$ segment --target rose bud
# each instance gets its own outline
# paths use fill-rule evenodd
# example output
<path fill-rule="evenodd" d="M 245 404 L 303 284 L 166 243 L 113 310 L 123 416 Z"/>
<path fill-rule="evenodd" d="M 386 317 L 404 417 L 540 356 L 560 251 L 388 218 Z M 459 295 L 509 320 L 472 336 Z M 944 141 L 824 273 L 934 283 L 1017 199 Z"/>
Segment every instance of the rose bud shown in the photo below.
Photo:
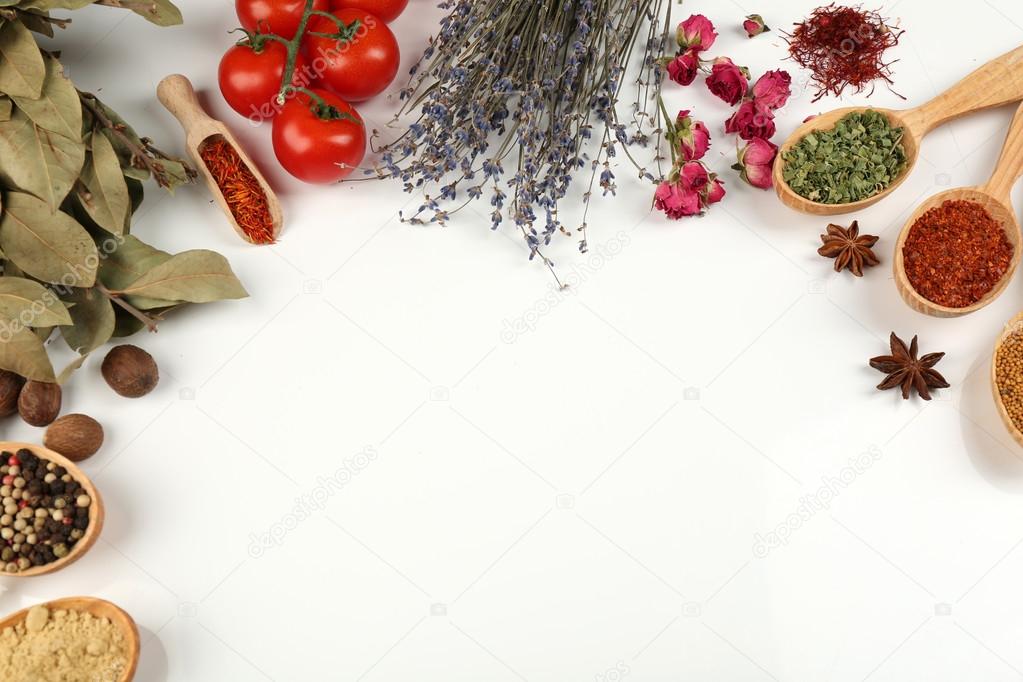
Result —
<path fill-rule="evenodd" d="M 771 30 L 765 23 L 761 15 L 757 14 L 752 14 L 746 17 L 743 23 L 743 27 L 750 39 Z"/>
<path fill-rule="evenodd" d="M 705 192 L 704 201 L 705 205 L 709 205 L 720 202 L 726 194 L 724 184 L 716 175 L 712 175 Z"/>
<path fill-rule="evenodd" d="M 791 77 L 786 71 L 776 70 L 765 73 L 754 85 L 751 91 L 754 99 L 771 109 L 776 110 L 784 107 L 791 95 Z"/>
<path fill-rule="evenodd" d="M 693 15 L 679 25 L 677 31 L 677 41 L 680 47 L 684 50 L 692 49 L 698 52 L 707 50 L 714 44 L 717 34 L 711 21 L 703 15 Z"/>
<path fill-rule="evenodd" d="M 738 163 L 732 168 L 739 172 L 743 180 L 752 186 L 762 189 L 770 189 L 773 185 L 772 170 L 778 151 L 777 146 L 764 138 L 754 138 L 742 149 L 738 153 Z"/>
<path fill-rule="evenodd" d="M 703 121 L 693 121 L 688 110 L 679 111 L 676 121 L 676 141 L 680 155 L 686 161 L 695 161 L 703 158 L 710 147 L 710 133 Z"/>
<path fill-rule="evenodd" d="M 725 124 L 726 132 L 739 135 L 743 139 L 748 141 L 758 138 L 769 139 L 774 136 L 776 129 L 773 111 L 762 103 L 755 100 L 748 100 L 743 102 L 730 119 Z"/>
<path fill-rule="evenodd" d="M 691 85 L 695 80 L 700 68 L 700 60 L 695 50 L 691 50 L 678 55 L 672 60 L 667 63 L 666 68 L 669 78 L 673 81 L 681 85 L 686 86 Z"/>
<path fill-rule="evenodd" d="M 710 74 L 706 80 L 707 85 L 711 92 L 732 106 L 738 104 L 746 95 L 749 87 L 748 74 L 740 67 L 736 65 L 727 57 L 722 57 L 715 60 Z"/>

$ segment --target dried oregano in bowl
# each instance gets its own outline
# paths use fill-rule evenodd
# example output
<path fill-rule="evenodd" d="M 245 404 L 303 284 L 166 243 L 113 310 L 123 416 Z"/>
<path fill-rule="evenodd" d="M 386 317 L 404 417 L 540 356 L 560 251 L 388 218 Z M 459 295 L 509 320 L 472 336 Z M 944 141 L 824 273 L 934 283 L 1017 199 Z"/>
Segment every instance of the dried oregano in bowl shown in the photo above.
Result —
<path fill-rule="evenodd" d="M 80 92 L 66 76 L 58 55 L 40 48 L 36 35 L 54 36 L 54 30 L 67 28 L 71 19 L 50 13 L 76 9 L 92 4 L 128 9 L 161 26 L 181 23 L 180 11 L 168 0 L 129 2 L 122 0 L 0 0 L 0 299 L 0 368 L 39 382 L 55 382 L 81 364 L 81 358 L 58 376 L 43 344 L 58 330 L 69 346 L 83 358 L 115 336 L 125 336 L 156 325 L 166 312 L 184 304 L 244 297 L 245 292 L 224 258 L 213 252 L 198 250 L 173 255 L 152 247 L 130 234 L 132 216 L 143 200 L 145 180 L 152 180 L 169 191 L 193 179 L 195 172 L 182 161 L 164 154 L 94 95 Z"/>

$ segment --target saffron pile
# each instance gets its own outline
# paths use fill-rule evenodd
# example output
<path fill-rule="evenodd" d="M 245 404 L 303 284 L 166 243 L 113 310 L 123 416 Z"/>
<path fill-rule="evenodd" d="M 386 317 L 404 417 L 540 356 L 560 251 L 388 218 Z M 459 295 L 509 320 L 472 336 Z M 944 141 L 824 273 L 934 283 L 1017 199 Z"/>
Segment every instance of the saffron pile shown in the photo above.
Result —
<path fill-rule="evenodd" d="M 217 136 L 204 142 L 200 151 L 200 155 L 222 193 L 236 221 L 251 243 L 262 245 L 274 243 L 273 222 L 266 196 L 258 180 L 233 146 L 223 137 Z"/>
<path fill-rule="evenodd" d="M 910 283 L 919 294 L 931 302 L 950 308 L 965 308 L 978 302 L 998 285 L 1010 267 L 1014 253 L 1014 247 L 1008 239 L 1002 225 L 980 204 L 969 201 L 946 201 L 941 205 L 926 212 L 912 226 L 903 248 L 904 267 Z"/>
<path fill-rule="evenodd" d="M 903 31 L 892 29 L 878 12 L 865 10 L 861 7 L 849 7 L 833 4 L 816 9 L 804 22 L 797 24 L 791 34 L 786 35 L 791 58 L 811 73 L 811 82 L 817 90 L 814 102 L 829 94 L 840 96 L 849 88 L 858 94 L 870 86 L 872 95 L 878 81 L 886 82 L 890 90 L 893 84 L 891 68 L 895 61 L 886 61 L 885 53 L 898 44 Z"/>

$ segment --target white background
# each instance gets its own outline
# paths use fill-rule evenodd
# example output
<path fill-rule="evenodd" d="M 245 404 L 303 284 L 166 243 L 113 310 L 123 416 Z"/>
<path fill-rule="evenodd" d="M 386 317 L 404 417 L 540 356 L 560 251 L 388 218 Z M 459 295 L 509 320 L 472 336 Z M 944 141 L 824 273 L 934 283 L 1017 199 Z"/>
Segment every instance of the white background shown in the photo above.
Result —
<path fill-rule="evenodd" d="M 618 680 L 616 669 L 637 682 L 680 680 L 1007 680 L 1023 678 L 1023 457 L 996 417 L 989 382 L 990 349 L 1003 324 L 1023 306 L 1023 285 L 1017 280 L 996 305 L 963 320 L 932 320 L 906 308 L 889 273 L 894 237 L 914 205 L 944 187 L 981 183 L 992 169 L 1013 111 L 992 111 L 946 126 L 927 139 L 916 173 L 889 200 L 857 216 L 865 232 L 879 234 L 883 264 L 859 281 L 815 254 L 826 220 L 793 214 L 770 194 L 743 186 L 731 172 L 734 140 L 722 134 L 728 108 L 698 85 L 668 88 L 669 109 L 690 108 L 713 129 L 710 163 L 726 177 L 729 196 L 704 219 L 670 223 L 649 211 L 650 190 L 620 165 L 618 198 L 595 198 L 589 260 L 565 237 L 550 250 L 573 289 L 560 293 L 510 230 L 490 232 L 487 201 L 461 212 L 448 227 L 414 228 L 397 220 L 397 210 L 418 205 L 394 183 L 365 183 L 315 189 L 289 180 L 271 158 L 268 127 L 253 128 L 226 107 L 215 87 L 216 67 L 235 21 L 231 2 L 181 0 L 186 26 L 163 30 L 109 7 L 81 10 L 58 40 L 72 75 L 163 146 L 181 152 L 182 132 L 153 96 L 161 76 L 182 71 L 204 92 L 212 112 L 230 122 L 280 190 L 289 222 L 279 246 L 253 249 L 240 243 L 198 185 L 170 200 L 151 188 L 134 232 L 164 249 L 211 248 L 227 254 L 253 297 L 178 313 L 155 335 L 136 339 L 157 357 L 164 377 L 157 391 L 139 402 L 119 399 L 103 384 L 94 359 L 67 389 L 66 409 L 93 414 L 108 428 L 105 448 L 84 466 L 105 495 L 108 522 L 100 543 L 80 562 L 55 576 L 5 581 L 0 612 L 75 593 L 109 597 L 135 616 L 145 638 L 138 680 L 186 682 L 234 680 Z M 896 87 L 915 106 L 978 66 L 1023 42 L 1023 10 L 1012 0 L 951 4 L 904 0 L 886 6 L 907 30 L 895 65 Z M 744 14 L 760 10 L 774 28 L 785 28 L 815 7 L 805 0 L 752 4 L 691 1 L 684 9 L 708 14 L 723 34 L 711 54 L 728 54 L 755 72 L 786 66 L 802 81 L 776 32 L 749 42 L 737 28 Z M 929 404 L 873 390 L 882 377 L 867 366 L 893 330 L 947 356 L 938 367 L 954 386 Z M 786 544 L 758 557 L 753 547 L 859 456 L 873 451 L 877 460 L 842 484 L 828 506 L 796 521 Z M 426 0 L 416 0 L 394 27 L 410 66 L 442 13 Z M 312 516 L 292 524 L 296 501 L 346 466 L 359 471 Z M 779 121 L 779 140 L 807 115 L 839 105 L 799 92 Z M 361 108 L 373 126 L 383 127 L 396 107 L 395 98 L 381 98 Z M 39 441 L 42 433 L 12 420 L 2 424 L 2 437 Z M 900 106 L 884 88 L 846 101 Z M 274 531 L 280 543 L 254 557 L 251 538 Z M 529 320 L 532 330 L 502 337 L 507 323 Z M 376 458 L 361 470 L 352 458 L 368 447 Z"/>

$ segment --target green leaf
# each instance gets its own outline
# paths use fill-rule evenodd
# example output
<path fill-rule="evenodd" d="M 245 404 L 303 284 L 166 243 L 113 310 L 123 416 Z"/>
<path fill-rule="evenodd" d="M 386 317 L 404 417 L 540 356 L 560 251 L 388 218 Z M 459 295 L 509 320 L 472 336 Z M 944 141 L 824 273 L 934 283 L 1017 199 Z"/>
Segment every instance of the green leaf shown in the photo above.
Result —
<path fill-rule="evenodd" d="M 203 303 L 226 299 L 245 298 L 247 294 L 223 256 L 210 251 L 196 250 L 181 253 L 152 269 L 142 277 L 117 293 L 125 295 L 195 303 Z"/>
<path fill-rule="evenodd" d="M 0 177 L 8 186 L 32 194 L 45 201 L 49 206 L 51 214 L 56 211 L 78 178 L 85 160 L 85 148 L 84 143 L 39 127 L 20 109 L 16 109 L 8 122 L 0 122 Z"/>
<path fill-rule="evenodd" d="M 155 267 L 171 259 L 172 255 L 148 245 L 132 235 L 125 235 L 116 247 L 112 250 L 101 246 L 101 250 L 104 255 L 99 266 L 99 278 L 107 288 L 116 291 L 128 286 L 140 279 Z"/>
<path fill-rule="evenodd" d="M 89 234 L 79 223 L 63 212 L 52 213 L 44 202 L 30 195 L 17 192 L 8 192 L 0 226 L 0 245 L 7 257 L 28 275 L 45 282 L 67 286 L 89 287 L 94 284 L 99 261 L 97 248 Z"/>
<path fill-rule="evenodd" d="M 0 368 L 13 372 L 31 380 L 54 383 L 56 377 L 42 340 L 28 328 L 7 320 L 0 320 Z"/>
<path fill-rule="evenodd" d="M 18 21 L 9 21 L 0 26 L 0 91 L 10 95 L 37 98 L 42 91 L 46 70 L 42 55 L 34 38 L 28 28 Z"/>
<path fill-rule="evenodd" d="M 74 325 L 61 327 L 61 332 L 69 347 L 84 356 L 109 341 L 113 334 L 115 326 L 115 314 L 111 301 L 96 288 L 75 289 L 63 300 L 74 304 L 69 310 Z"/>
<path fill-rule="evenodd" d="M 17 321 L 28 327 L 48 327 L 72 324 L 71 318 L 66 308 L 51 290 L 32 280 L 16 277 L 0 277 L 0 317 Z"/>
<path fill-rule="evenodd" d="M 78 196 L 82 206 L 95 223 L 105 230 L 116 235 L 123 233 L 131 204 L 128 187 L 121 169 L 119 159 L 109 140 L 105 135 L 94 133 L 90 136 L 92 151 L 84 166 L 78 192 Z"/>
<path fill-rule="evenodd" d="M 46 75 L 41 94 L 38 98 L 32 98 L 13 96 L 14 102 L 37 126 L 75 140 L 80 140 L 82 136 L 82 108 L 76 88 L 64 74 L 63 68 L 58 60 L 49 56 L 45 57 Z"/>

